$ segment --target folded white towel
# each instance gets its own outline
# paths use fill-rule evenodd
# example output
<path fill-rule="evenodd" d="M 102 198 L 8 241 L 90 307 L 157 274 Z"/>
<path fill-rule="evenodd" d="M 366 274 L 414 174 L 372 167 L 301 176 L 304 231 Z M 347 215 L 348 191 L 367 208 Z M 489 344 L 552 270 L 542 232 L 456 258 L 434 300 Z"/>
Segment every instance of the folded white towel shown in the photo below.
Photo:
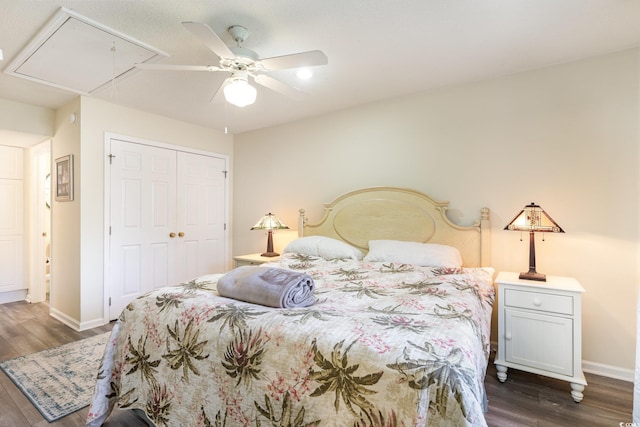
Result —
<path fill-rule="evenodd" d="M 315 284 L 312 278 L 307 274 L 278 268 L 251 266 L 241 266 L 224 275 L 218 280 L 217 291 L 222 296 L 257 304 L 279 308 L 287 308 L 306 307 L 314 304 L 316 300 L 313 294 Z"/>

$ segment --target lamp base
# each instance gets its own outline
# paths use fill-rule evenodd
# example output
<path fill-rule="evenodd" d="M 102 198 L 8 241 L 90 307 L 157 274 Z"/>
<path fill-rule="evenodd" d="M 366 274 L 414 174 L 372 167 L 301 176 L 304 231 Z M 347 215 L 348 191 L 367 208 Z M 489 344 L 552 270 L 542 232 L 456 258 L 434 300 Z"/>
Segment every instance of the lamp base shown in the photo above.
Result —
<path fill-rule="evenodd" d="M 519 279 L 526 280 L 542 281 L 546 281 L 546 275 L 544 274 L 538 273 L 534 271 L 535 272 L 524 272 L 520 273 L 519 278 Z"/>
<path fill-rule="evenodd" d="M 264 257 L 276 257 L 280 255 L 279 253 L 275 252 L 264 252 L 266 253 L 261 253 L 261 256 Z"/>

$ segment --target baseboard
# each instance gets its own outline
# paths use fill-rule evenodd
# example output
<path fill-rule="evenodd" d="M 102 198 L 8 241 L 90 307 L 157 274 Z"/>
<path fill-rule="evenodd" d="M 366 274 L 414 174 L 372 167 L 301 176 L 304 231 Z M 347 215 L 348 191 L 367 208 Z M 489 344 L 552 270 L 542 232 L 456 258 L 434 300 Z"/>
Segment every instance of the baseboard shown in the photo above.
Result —
<path fill-rule="evenodd" d="M 82 322 L 80 325 L 80 331 L 82 331 L 95 328 L 96 327 L 102 326 L 110 322 L 106 322 L 102 319 L 97 319 L 92 321 L 86 322 Z"/>
<path fill-rule="evenodd" d="M 620 367 L 609 365 L 593 362 L 583 360 L 583 371 L 593 374 L 611 378 L 630 382 L 634 382 L 634 378 L 635 374 L 633 369 L 622 368 Z"/>
<path fill-rule="evenodd" d="M 27 289 L 22 289 L 20 290 L 8 291 L 0 292 L 0 304 L 26 300 L 27 294 Z"/>
<path fill-rule="evenodd" d="M 54 308 L 50 308 L 50 315 L 64 324 L 77 331 L 80 331 L 80 325 L 77 320 L 70 317 L 64 313 Z"/>
<path fill-rule="evenodd" d="M 82 331 L 90 329 L 101 326 L 107 323 L 102 319 L 98 319 L 87 322 L 79 322 L 58 310 L 51 308 L 50 311 L 50 315 L 61 322 L 73 329 L 77 331 Z"/>
<path fill-rule="evenodd" d="M 588 373 L 629 382 L 634 382 L 635 376 L 634 370 L 610 365 L 583 360 L 582 365 L 583 371 Z M 497 352 L 497 341 L 490 341 L 490 347 L 492 352 Z"/>

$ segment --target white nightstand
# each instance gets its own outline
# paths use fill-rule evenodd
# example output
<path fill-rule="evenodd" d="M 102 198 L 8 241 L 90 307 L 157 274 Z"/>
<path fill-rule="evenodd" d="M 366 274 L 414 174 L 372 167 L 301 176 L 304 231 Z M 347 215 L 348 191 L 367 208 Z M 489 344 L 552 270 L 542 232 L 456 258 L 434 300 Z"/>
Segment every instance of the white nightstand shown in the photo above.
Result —
<path fill-rule="evenodd" d="M 280 260 L 280 256 L 272 257 L 262 257 L 259 252 L 254 254 L 240 255 L 233 258 L 235 262 L 235 267 L 238 267 L 248 265 L 259 265 L 268 262 L 274 262 Z"/>
<path fill-rule="evenodd" d="M 502 383 L 506 380 L 508 367 L 571 382 L 571 396 L 577 403 L 583 399 L 583 392 L 587 383 L 582 370 L 582 356 L 581 299 L 584 289 L 575 278 L 547 276 L 547 282 L 520 280 L 518 273 L 500 272 L 495 280 L 498 285 L 498 353 L 495 360 L 498 378 Z"/>

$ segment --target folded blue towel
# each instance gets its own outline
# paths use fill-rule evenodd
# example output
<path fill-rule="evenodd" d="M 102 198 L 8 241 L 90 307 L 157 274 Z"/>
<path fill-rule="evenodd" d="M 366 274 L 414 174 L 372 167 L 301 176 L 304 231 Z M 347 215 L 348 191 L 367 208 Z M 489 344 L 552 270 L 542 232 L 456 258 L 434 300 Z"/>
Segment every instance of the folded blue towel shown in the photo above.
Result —
<path fill-rule="evenodd" d="M 316 300 L 313 294 L 315 284 L 312 278 L 307 274 L 279 268 L 251 266 L 241 266 L 222 276 L 217 282 L 217 291 L 222 296 L 257 304 L 279 308 L 287 308 L 306 307 L 314 304 Z"/>

